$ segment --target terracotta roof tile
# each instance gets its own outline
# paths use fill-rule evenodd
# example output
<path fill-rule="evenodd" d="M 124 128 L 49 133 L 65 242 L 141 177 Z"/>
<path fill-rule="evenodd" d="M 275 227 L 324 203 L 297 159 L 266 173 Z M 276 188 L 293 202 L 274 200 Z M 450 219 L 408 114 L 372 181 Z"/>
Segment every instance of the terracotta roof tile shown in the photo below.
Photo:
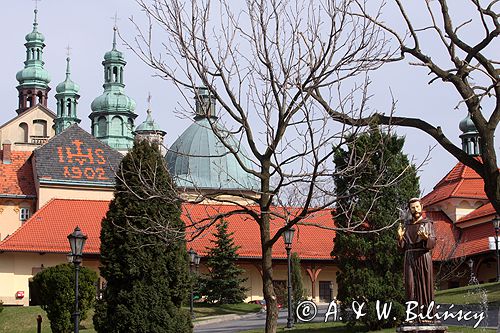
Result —
<path fill-rule="evenodd" d="M 459 219 L 456 223 L 459 224 L 466 222 L 471 221 L 475 219 L 491 215 L 495 216 L 496 212 L 491 203 L 487 203 L 468 214 Z"/>
<path fill-rule="evenodd" d="M 16 151 L 11 151 L 11 164 L 3 164 L 3 151 L 0 149 L 0 195 L 12 195 L 35 196 L 36 192 L 34 183 L 33 170 L 30 157 L 32 152 Z"/>
<path fill-rule="evenodd" d="M 84 233 L 88 235 L 88 239 L 85 246 L 84 252 L 88 254 L 95 254 L 99 253 L 100 243 L 99 239 L 101 222 L 107 211 L 109 206 L 109 201 L 83 200 L 53 199 L 39 210 L 22 226 L 15 232 L 0 243 L 0 251 L 69 253 L 70 249 L 67 237 L 78 225 Z"/>
<path fill-rule="evenodd" d="M 449 258 L 453 256 L 454 251 L 457 246 L 458 241 L 459 237 L 459 232 L 453 225 L 452 221 L 442 212 L 426 212 L 426 217 L 434 221 L 434 225 L 436 237 L 436 243 L 435 247 L 432 252 L 433 260 L 444 260 Z"/>
<path fill-rule="evenodd" d="M 464 228 L 462 232 L 462 240 L 459 244 L 455 253 L 455 257 L 467 256 L 486 252 L 490 251 L 489 248 L 489 242 L 488 237 L 494 236 L 495 232 L 493 226 L 490 222 L 484 222 L 486 223 L 477 224 L 467 228 Z"/>
<path fill-rule="evenodd" d="M 50 252 L 65 253 L 69 252 L 67 237 L 77 224 L 88 237 L 84 252 L 88 254 L 98 254 L 100 246 L 100 232 L 101 222 L 108 209 L 109 201 L 102 201 L 54 199 L 38 211 L 17 231 L 0 243 L 0 251 L 33 252 Z M 331 213 L 325 210 L 313 214 L 307 219 L 302 222 L 306 225 L 297 225 L 293 246 L 293 251 L 297 252 L 302 259 L 331 259 L 330 255 L 333 245 L 334 231 L 319 228 L 308 224 L 316 224 L 328 227 L 333 227 L 333 221 Z M 235 243 L 242 247 L 237 251 L 241 257 L 256 258 L 261 256 L 259 227 L 253 220 L 243 215 L 233 215 L 225 218 L 229 223 L 229 231 L 234 233 Z M 228 205 L 184 205 L 182 218 L 188 226 L 191 221 L 200 221 L 218 213 L 227 213 L 238 207 Z M 187 245 L 203 255 L 207 252 L 206 247 L 211 247 L 215 225 L 212 225 L 198 237 Z M 286 258 L 286 252 L 281 238 L 273 249 L 273 258 Z M 271 221 L 271 232 L 275 231 L 285 223 L 283 219 L 277 218 Z"/>
<path fill-rule="evenodd" d="M 422 198 L 422 202 L 424 206 L 429 206 L 449 198 L 465 198 L 487 200 L 484 190 L 484 180 L 472 169 L 459 162 L 434 188 L 433 190 Z"/>

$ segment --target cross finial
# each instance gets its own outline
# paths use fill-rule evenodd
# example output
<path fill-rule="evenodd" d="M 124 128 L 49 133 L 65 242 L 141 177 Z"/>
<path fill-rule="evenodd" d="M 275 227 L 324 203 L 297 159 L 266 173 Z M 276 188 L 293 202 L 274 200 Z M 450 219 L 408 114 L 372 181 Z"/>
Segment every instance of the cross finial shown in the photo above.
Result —
<path fill-rule="evenodd" d="M 151 112 L 151 101 L 152 97 L 150 92 L 148 92 L 148 99 L 147 97 L 148 106 L 147 113 L 150 114 Z"/>
<path fill-rule="evenodd" d="M 117 13 L 116 11 L 114 17 L 112 17 L 110 18 L 114 20 L 114 28 L 116 31 L 117 27 L 117 21 L 120 20 Z M 41 0 L 36 0 L 39 1 Z"/>
<path fill-rule="evenodd" d="M 72 49 L 69 44 L 68 44 L 65 49 L 66 49 L 67 58 L 68 57 L 70 57 L 70 52 L 71 54 L 70 50 Z"/>
<path fill-rule="evenodd" d="M 34 15 L 35 13 L 34 20 L 34 25 L 37 25 L 37 20 L 38 6 L 38 2 L 42 0 L 32 0 L 35 2 L 35 6 Z"/>

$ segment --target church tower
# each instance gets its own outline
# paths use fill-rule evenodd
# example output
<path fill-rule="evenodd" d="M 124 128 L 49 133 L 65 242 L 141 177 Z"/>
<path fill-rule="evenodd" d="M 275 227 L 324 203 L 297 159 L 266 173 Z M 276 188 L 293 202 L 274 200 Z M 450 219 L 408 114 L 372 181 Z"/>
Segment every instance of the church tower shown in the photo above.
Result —
<path fill-rule="evenodd" d="M 43 50 L 45 46 L 44 42 L 45 38 L 38 30 L 37 16 L 38 10 L 34 9 L 34 15 L 33 31 L 25 36 L 26 41 L 25 45 L 26 49 L 26 60 L 24 63 L 25 67 L 15 75 L 19 83 L 17 89 L 19 92 L 19 98 L 18 109 L 15 111 L 20 114 L 39 103 L 47 108 L 47 100 L 50 89 L 48 85 L 50 81 L 50 77 L 48 73 L 44 68 L 43 54 Z"/>
<path fill-rule="evenodd" d="M 134 132 L 135 136 L 135 140 L 139 141 L 142 140 L 146 140 L 150 142 L 150 143 L 154 143 L 158 145 L 163 156 L 166 154 L 166 150 L 164 146 L 163 146 L 166 133 L 153 119 L 151 113 L 151 107 L 149 104 L 147 111 L 147 116 L 145 121 L 139 125 L 137 127 Z M 148 101 L 150 101 L 150 97 L 148 97 Z"/>
<path fill-rule="evenodd" d="M 92 113 L 88 116 L 91 120 L 91 130 L 93 135 L 113 148 L 123 152 L 128 151 L 133 145 L 134 137 L 132 132 L 134 128 L 134 120 L 137 116 L 134 112 L 136 104 L 134 100 L 127 96 L 124 91 L 124 67 L 126 63 L 122 52 L 116 49 L 116 27 L 114 27 L 113 43 L 112 50 L 107 52 L 102 63 L 104 67 L 104 82 L 103 86 L 104 90 L 103 94 L 93 100 L 91 105 Z"/>
<path fill-rule="evenodd" d="M 78 93 L 80 87 L 70 79 L 70 59 L 69 57 L 65 60 L 67 61 L 66 76 L 65 80 L 57 85 L 56 90 L 57 94 L 55 96 L 57 103 L 57 118 L 55 118 L 53 127 L 55 131 L 56 135 L 60 133 L 75 123 L 79 124 L 81 120 L 77 116 L 77 105 L 79 97 Z"/>
<path fill-rule="evenodd" d="M 469 112 L 466 117 L 459 123 L 459 128 L 463 133 L 459 136 L 462 141 L 462 150 L 466 152 L 469 155 L 474 156 L 478 156 L 481 154 L 480 150 L 479 139 L 480 141 L 479 133 L 476 128 L 470 116 Z"/>

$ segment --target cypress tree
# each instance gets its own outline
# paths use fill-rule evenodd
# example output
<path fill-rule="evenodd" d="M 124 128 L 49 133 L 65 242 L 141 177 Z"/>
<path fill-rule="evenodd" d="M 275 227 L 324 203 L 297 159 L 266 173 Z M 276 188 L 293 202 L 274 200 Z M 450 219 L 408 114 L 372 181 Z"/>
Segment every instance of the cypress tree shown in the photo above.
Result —
<path fill-rule="evenodd" d="M 246 279 L 241 277 L 244 270 L 237 265 L 238 256 L 237 251 L 240 248 L 234 244 L 233 233 L 228 233 L 228 225 L 225 220 L 221 220 L 216 227 L 215 239 L 210 241 L 214 245 L 208 249 L 207 260 L 207 266 L 209 269 L 209 273 L 203 284 L 205 289 L 202 293 L 206 294 L 209 302 L 216 302 L 219 304 L 232 304 L 241 303 L 245 298 L 246 288 L 242 285 Z"/>
<path fill-rule="evenodd" d="M 187 298 L 189 287 L 188 260 L 184 235 L 184 225 L 180 217 L 180 204 L 175 200 L 172 181 L 166 170 L 165 163 L 156 145 L 152 145 L 144 139 L 136 143 L 131 151 L 124 157 L 117 171 L 116 186 L 109 210 L 102 222 L 101 237 L 101 274 L 107 281 L 102 300 L 98 302 L 94 319 L 96 331 L 100 333 L 123 333 L 127 332 L 146 333 L 177 333 L 192 332 L 191 320 L 188 312 L 180 307 Z M 152 196 L 148 193 L 162 194 Z"/>
<path fill-rule="evenodd" d="M 348 166 L 354 167 L 353 172 L 335 177 L 336 192 L 339 196 L 346 195 L 338 203 L 335 215 L 335 221 L 340 228 L 358 223 L 362 223 L 357 229 L 369 233 L 337 232 L 332 253 L 337 258 L 340 271 L 337 276 L 338 290 L 338 299 L 349 306 L 353 301 L 366 302 L 367 315 L 359 319 L 371 330 L 394 326 L 404 317 L 404 290 L 402 278 L 403 270 L 403 258 L 397 247 L 397 223 L 391 228 L 376 232 L 371 232 L 388 226 L 398 220 L 398 208 L 403 208 L 409 198 L 419 196 L 419 184 L 415 168 L 402 151 L 405 139 L 385 132 L 373 127 L 370 132 L 354 138 L 346 151 L 341 149 L 336 152 L 335 163 L 340 170 L 344 170 Z M 392 302 L 392 310 L 387 320 L 378 320 L 376 313 L 376 300 L 387 303 Z M 373 191 L 373 183 L 386 184 L 391 182 L 390 186 L 378 187 L 378 191 Z M 350 324 L 354 324 L 353 318 L 342 318 Z"/>

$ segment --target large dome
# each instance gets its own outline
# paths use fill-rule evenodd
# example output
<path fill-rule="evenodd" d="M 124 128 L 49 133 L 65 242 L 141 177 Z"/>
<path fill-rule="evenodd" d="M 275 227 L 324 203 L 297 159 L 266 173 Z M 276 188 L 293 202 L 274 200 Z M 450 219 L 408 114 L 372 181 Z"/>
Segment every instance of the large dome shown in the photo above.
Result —
<path fill-rule="evenodd" d="M 223 144 L 214 133 L 207 118 L 197 118 L 194 123 L 190 125 L 172 145 L 166 155 L 167 162 L 170 173 L 179 187 L 206 189 L 247 190 L 255 190 L 259 189 L 256 177 L 244 171 L 238 163 L 236 158 Z M 228 133 L 227 142 L 237 150 L 239 146 L 239 155 L 247 167 L 251 168 L 251 162 L 246 156 L 245 151 L 228 132 L 220 128 L 220 133 Z"/>

